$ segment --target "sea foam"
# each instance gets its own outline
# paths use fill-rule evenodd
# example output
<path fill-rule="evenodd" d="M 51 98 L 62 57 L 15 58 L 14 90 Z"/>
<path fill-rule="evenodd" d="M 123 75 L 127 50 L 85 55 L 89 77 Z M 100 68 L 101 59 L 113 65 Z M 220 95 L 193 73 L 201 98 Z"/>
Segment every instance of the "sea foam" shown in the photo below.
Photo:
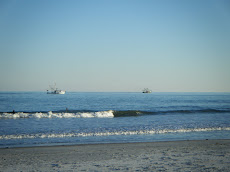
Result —
<path fill-rule="evenodd" d="M 150 130 L 146 130 L 126 131 L 120 131 L 102 132 L 82 133 L 46 133 L 30 134 L 26 134 L 6 135 L 0 135 L 0 140 L 19 139 L 26 139 L 45 138 L 55 138 L 74 137 L 83 137 L 102 136 L 108 136 L 131 135 L 144 135 L 157 134 L 174 133 L 178 133 L 195 132 L 199 132 L 218 131 L 222 131 L 224 130 L 229 131 L 230 129 L 230 127 L 215 127 L 213 128 L 201 128 L 181 129 L 172 129 L 154 130 L 156 129 Z"/>
<path fill-rule="evenodd" d="M 45 113 L 40 112 L 32 113 L 19 112 L 15 113 L 1 113 L 0 115 L 0 119 L 2 118 L 6 119 L 10 119 L 27 118 L 112 118 L 114 117 L 112 109 L 108 111 L 91 112 L 87 112 L 69 113 L 65 112 L 59 113 L 53 113 L 52 111 Z"/>

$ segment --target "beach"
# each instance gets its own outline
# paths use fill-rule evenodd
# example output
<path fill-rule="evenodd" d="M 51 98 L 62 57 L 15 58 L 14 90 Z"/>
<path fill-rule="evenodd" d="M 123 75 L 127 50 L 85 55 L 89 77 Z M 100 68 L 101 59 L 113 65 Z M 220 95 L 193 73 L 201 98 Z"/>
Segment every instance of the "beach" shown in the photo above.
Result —
<path fill-rule="evenodd" d="M 0 148 L 0 171 L 78 171 L 154 171 L 229 171 L 230 167 L 230 140 L 200 140 L 198 141 L 177 141 L 159 142 L 137 143 L 124 143 L 102 144 L 86 144 L 82 145 L 35 147 L 11 148 Z"/>

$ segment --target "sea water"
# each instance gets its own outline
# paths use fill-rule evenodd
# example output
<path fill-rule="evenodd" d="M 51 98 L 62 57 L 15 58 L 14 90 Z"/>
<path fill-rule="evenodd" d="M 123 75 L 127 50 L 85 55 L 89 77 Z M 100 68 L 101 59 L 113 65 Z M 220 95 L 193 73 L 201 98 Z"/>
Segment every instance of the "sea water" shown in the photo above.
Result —
<path fill-rule="evenodd" d="M 150 142 L 155 141 L 190 140 L 221 139 L 230 139 L 230 93 L 153 93 L 149 94 L 137 93 L 94 93 L 68 92 L 63 95 L 46 94 L 45 92 L 0 92 L 0 147 L 10 147 L 56 145 L 104 143 Z"/>

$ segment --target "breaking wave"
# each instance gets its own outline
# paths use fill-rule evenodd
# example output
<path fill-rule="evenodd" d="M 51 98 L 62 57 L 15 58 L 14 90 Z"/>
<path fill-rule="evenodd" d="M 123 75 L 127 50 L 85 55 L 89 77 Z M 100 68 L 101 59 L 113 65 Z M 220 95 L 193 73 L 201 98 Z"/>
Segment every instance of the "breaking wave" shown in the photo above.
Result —
<path fill-rule="evenodd" d="M 0 120 L 1 118 L 8 119 L 27 118 L 110 118 L 114 117 L 113 112 L 113 111 L 109 110 L 111 111 L 90 112 L 79 112 L 75 113 L 61 112 L 52 112 L 52 111 L 45 113 L 41 112 L 31 113 L 20 112 L 14 113 L 4 113 L 0 114 Z"/>
<path fill-rule="evenodd" d="M 175 114 L 185 114 L 202 113 L 230 113 L 230 109 L 221 110 L 217 109 L 203 109 L 201 110 L 178 110 L 158 111 L 140 111 L 136 110 L 118 111 L 113 110 L 103 111 L 94 112 L 90 111 L 79 111 L 75 110 L 65 111 L 59 111 L 51 112 L 53 111 L 45 112 L 0 112 L 0 119 L 9 119 L 30 118 L 103 118 L 124 117 L 136 116 L 149 115 L 154 115 Z"/>
<path fill-rule="evenodd" d="M 42 138 L 40 139 L 47 138 L 57 138 L 76 137 L 84 137 L 103 136 L 110 136 L 133 135 L 144 135 L 157 134 L 176 133 L 181 133 L 196 132 L 200 132 L 217 131 L 230 130 L 230 127 L 218 127 L 214 128 L 202 128 L 182 129 L 173 129 L 154 130 L 149 130 L 129 131 L 118 131 L 106 132 L 102 132 L 82 133 L 62 133 L 54 134 L 56 133 L 36 134 L 27 134 L 7 135 L 2 135 L 0 136 L 0 140 L 19 139 L 31 139 Z"/>

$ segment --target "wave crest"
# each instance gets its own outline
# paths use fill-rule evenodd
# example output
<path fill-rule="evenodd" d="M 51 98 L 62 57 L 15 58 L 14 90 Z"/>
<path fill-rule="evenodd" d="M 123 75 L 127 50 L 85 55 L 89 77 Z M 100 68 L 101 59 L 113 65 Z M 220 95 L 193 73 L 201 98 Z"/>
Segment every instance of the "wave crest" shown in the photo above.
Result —
<path fill-rule="evenodd" d="M 114 117 L 112 109 L 108 111 L 91 112 L 87 112 L 69 113 L 65 112 L 55 113 L 57 112 L 53 113 L 52 111 L 45 113 L 40 112 L 32 113 L 19 112 L 15 113 L 4 113 L 0 114 L 0 119 L 2 118 L 6 119 L 10 119 L 27 118 L 112 118 Z"/>
<path fill-rule="evenodd" d="M 0 119 L 9 119 L 30 118 L 96 118 L 103 118 L 124 117 L 138 116 L 147 115 L 165 115 L 172 114 L 170 115 L 177 114 L 193 114 L 197 113 L 201 114 L 210 113 L 230 113 L 230 109 L 199 109 L 197 110 L 177 110 L 157 111 L 144 111 L 134 110 L 118 111 L 114 110 L 102 111 L 95 112 L 89 111 L 79 111 L 75 110 L 65 111 L 59 111 L 51 112 L 53 111 L 47 112 L 13 112 L 15 113 L 9 112 L 0 112 Z"/>
<path fill-rule="evenodd" d="M 54 134 L 56 133 L 38 134 L 28 134 L 8 135 L 2 135 L 0 136 L 0 140 L 19 139 L 26 139 L 45 138 L 56 138 L 75 137 L 83 137 L 102 136 L 111 136 L 118 135 L 116 136 L 123 135 L 140 135 L 157 134 L 176 133 L 196 132 L 202 132 L 215 131 L 230 130 L 230 127 L 216 127 L 212 128 L 201 128 L 181 129 L 174 129 L 152 130 L 148 130 L 128 131 L 119 131 L 105 132 L 85 133 L 60 133 Z"/>

